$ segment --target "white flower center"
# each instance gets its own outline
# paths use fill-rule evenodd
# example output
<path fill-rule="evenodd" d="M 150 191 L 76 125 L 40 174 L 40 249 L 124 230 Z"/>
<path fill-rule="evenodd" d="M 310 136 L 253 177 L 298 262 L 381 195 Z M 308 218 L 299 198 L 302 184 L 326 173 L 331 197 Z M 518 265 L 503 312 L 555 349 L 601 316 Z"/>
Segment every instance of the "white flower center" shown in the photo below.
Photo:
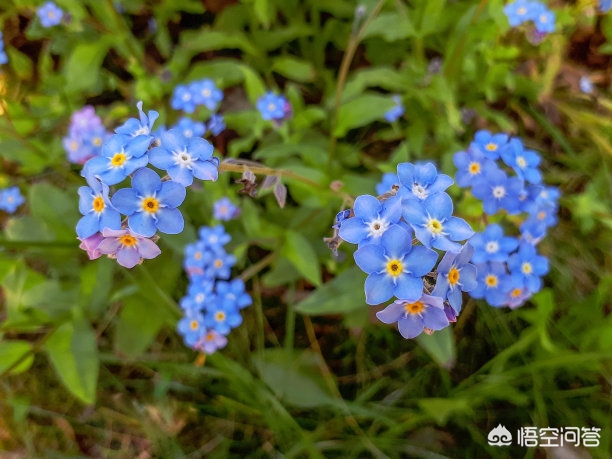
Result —
<path fill-rule="evenodd" d="M 516 158 L 516 161 L 517 165 L 521 168 L 525 168 L 527 165 L 527 163 L 524 157 L 520 156 Z"/>
<path fill-rule="evenodd" d="M 497 186 L 493 188 L 492 193 L 495 198 L 499 199 L 503 198 L 506 194 L 506 191 L 504 186 Z"/>
<path fill-rule="evenodd" d="M 379 217 L 367 223 L 368 229 L 368 236 L 372 238 L 378 238 L 388 229 L 389 223 L 386 219 L 382 219 Z"/>
<path fill-rule="evenodd" d="M 417 183 L 414 183 L 412 187 L 412 193 L 417 197 L 422 200 L 424 200 L 428 195 L 429 194 L 427 188 Z"/>
<path fill-rule="evenodd" d="M 499 245 L 497 241 L 490 241 L 486 244 L 485 248 L 486 252 L 491 254 L 493 253 L 497 253 L 499 249 Z"/>
<path fill-rule="evenodd" d="M 195 161 L 193 157 L 185 150 L 177 152 L 173 152 L 173 155 L 175 163 L 176 164 L 182 167 L 186 167 L 190 169 L 191 169 L 192 165 Z"/>

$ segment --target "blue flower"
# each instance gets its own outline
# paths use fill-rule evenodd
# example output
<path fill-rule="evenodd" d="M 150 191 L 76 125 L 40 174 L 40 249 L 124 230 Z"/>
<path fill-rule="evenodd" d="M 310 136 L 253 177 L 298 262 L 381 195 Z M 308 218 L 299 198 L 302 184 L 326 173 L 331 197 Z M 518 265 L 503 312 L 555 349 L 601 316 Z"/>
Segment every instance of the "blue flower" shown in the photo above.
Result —
<path fill-rule="evenodd" d="M 60 24 L 63 16 L 63 11 L 58 7 L 53 2 L 49 1 L 37 9 L 37 14 L 43 27 L 48 28 Z"/>
<path fill-rule="evenodd" d="M 608 12 L 611 8 L 612 10 L 612 0 L 599 0 L 598 6 L 601 12 L 604 13 Z"/>
<path fill-rule="evenodd" d="M 137 264 L 141 263 L 143 259 L 151 259 L 157 257 L 161 252 L 158 246 L 151 239 L 135 233 L 128 229 L 116 230 L 104 228 L 101 235 L 105 237 L 92 252 L 98 251 L 99 253 L 106 254 L 111 258 L 116 258 L 118 263 L 122 266 L 128 268 L 132 268 Z"/>
<path fill-rule="evenodd" d="M 219 114 L 213 114 L 210 118 L 207 127 L 215 137 L 216 136 L 226 129 L 226 125 L 224 121 L 223 115 Z"/>
<path fill-rule="evenodd" d="M 393 225 L 382 235 L 380 244 L 367 244 L 360 247 L 353 255 L 358 267 L 368 274 L 365 283 L 366 302 L 372 306 L 388 300 L 393 296 L 410 302 L 416 301 L 422 296 L 423 284 L 422 276 L 430 272 L 437 260 L 436 252 L 428 248 L 421 246 L 412 247 L 411 234 L 399 225 Z"/>
<path fill-rule="evenodd" d="M 228 254 L 224 251 L 217 251 L 211 259 L 209 264 L 205 269 L 205 274 L 211 277 L 219 279 L 228 279 L 231 274 L 231 269 L 234 265 L 236 263 L 236 259 L 234 255 Z"/>
<path fill-rule="evenodd" d="M 149 153 L 149 161 L 154 166 L 167 171 L 169 176 L 175 181 L 185 186 L 191 185 L 194 177 L 203 180 L 218 180 L 218 159 L 212 156 L 213 148 L 209 142 L 202 138 L 196 137 L 186 138 L 177 130 L 172 129 L 161 134 L 161 145 L 152 149 Z"/>
<path fill-rule="evenodd" d="M 535 151 L 525 149 L 521 140 L 517 138 L 512 138 L 506 146 L 501 150 L 501 157 L 504 162 L 513 169 L 519 178 L 535 184 L 540 183 L 542 179 L 541 173 L 538 168 L 541 158 Z"/>
<path fill-rule="evenodd" d="M 244 282 L 239 277 L 228 282 L 220 281 L 216 283 L 217 296 L 219 299 L 233 304 L 236 308 L 241 309 L 252 304 L 252 299 L 250 295 L 245 292 L 245 287 Z"/>
<path fill-rule="evenodd" d="M 444 311 L 443 300 L 439 297 L 423 294 L 420 298 L 414 301 L 397 300 L 389 305 L 383 310 L 376 313 L 376 315 L 381 322 L 388 324 L 397 322 L 399 331 L 402 336 L 407 339 L 415 338 L 426 328 L 432 330 L 441 330 L 449 325 L 449 321 Z"/>
<path fill-rule="evenodd" d="M 367 243 L 378 243 L 381 237 L 389 228 L 393 224 L 399 223 L 402 213 L 401 202 L 400 198 L 394 196 L 381 203 L 377 198 L 369 195 L 363 195 L 356 198 L 354 206 L 354 217 L 348 219 L 342 222 L 339 230 L 339 234 L 341 238 L 348 242 L 361 245 Z"/>
<path fill-rule="evenodd" d="M 393 95 L 393 99 L 396 105 L 389 110 L 384 114 L 384 118 L 389 122 L 393 122 L 400 118 L 404 113 L 405 109 L 402 103 L 401 97 L 398 95 Z"/>
<path fill-rule="evenodd" d="M 487 176 L 490 171 L 494 169 L 498 169 L 497 165 L 493 161 L 476 149 L 472 149 L 467 152 L 457 152 L 453 157 L 453 161 L 458 170 L 455 177 L 457 185 L 461 187 L 465 187 L 472 186 L 475 180 L 481 177 Z"/>
<path fill-rule="evenodd" d="M 190 84 L 189 89 L 193 97 L 193 100 L 196 105 L 203 105 L 208 109 L 212 111 L 216 110 L 217 106 L 223 99 L 223 92 L 219 89 L 218 89 L 213 81 L 209 79 L 202 79 L 204 80 L 197 81 Z"/>
<path fill-rule="evenodd" d="M 199 351 L 209 355 L 226 346 L 227 342 L 227 337 L 214 330 L 207 330 L 206 332 L 201 334 L 200 338 L 193 348 Z"/>
<path fill-rule="evenodd" d="M 469 238 L 475 233 L 464 219 L 452 216 L 453 206 L 451 198 L 445 193 L 437 193 L 431 195 L 422 202 L 415 200 L 405 200 L 402 207 L 404 219 L 414 228 L 416 238 L 426 247 L 432 247 L 444 251 L 459 252 L 462 247 L 458 242 Z"/>
<path fill-rule="evenodd" d="M 146 154 L 150 144 L 150 139 L 146 136 L 138 136 L 133 138 L 126 135 L 114 134 L 103 144 L 100 156 L 96 156 L 87 161 L 81 173 L 84 176 L 92 175 L 100 178 L 102 182 L 110 186 L 119 183 L 138 169 L 146 166 L 149 160 Z"/>
<path fill-rule="evenodd" d="M 541 276 L 545 275 L 549 269 L 548 261 L 546 257 L 537 254 L 536 248 L 532 245 L 523 241 L 519 247 L 518 252 L 510 256 L 508 263 L 508 267 L 512 276 L 517 278 L 523 280 L 527 288 L 533 293 L 537 292 L 541 289 L 542 283 Z"/>
<path fill-rule="evenodd" d="M 216 201 L 213 205 L 213 217 L 219 220 L 228 221 L 236 218 L 240 213 L 240 209 L 235 205 L 231 201 L 228 197 L 224 197 Z"/>
<path fill-rule="evenodd" d="M 148 116 L 142 111 L 143 101 L 138 101 L 137 106 L 139 111 L 140 119 L 132 118 L 128 119 L 124 124 L 114 130 L 117 134 L 126 135 L 133 137 L 142 136 L 146 136 L 151 142 L 155 136 L 152 135 L 153 129 L 153 125 L 159 116 L 158 111 L 151 110 L 148 112 Z"/>
<path fill-rule="evenodd" d="M 279 120 L 285 118 L 285 106 L 288 102 L 283 96 L 277 95 L 271 92 L 269 92 L 258 99 L 256 106 L 264 120 Z"/>
<path fill-rule="evenodd" d="M 228 301 L 213 303 L 207 310 L 204 319 L 204 323 L 208 328 L 216 331 L 221 334 L 226 335 L 234 328 L 242 323 L 242 317 L 237 309 Z"/>
<path fill-rule="evenodd" d="M 594 86 L 592 82 L 588 76 L 582 76 L 579 81 L 579 87 L 582 92 L 586 94 L 592 94 L 594 90 Z M 610 4 L 612 8 L 612 0 L 610 0 Z"/>
<path fill-rule="evenodd" d="M 453 182 L 452 178 L 444 174 L 438 174 L 435 165 L 432 163 L 420 164 L 414 165 L 410 163 L 400 163 L 397 167 L 397 173 L 401 186 L 397 194 L 404 200 L 409 199 L 417 199 L 423 201 L 428 197 L 446 190 Z"/>
<path fill-rule="evenodd" d="M 489 215 L 495 214 L 500 208 L 504 209 L 511 215 L 519 213 L 521 204 L 520 198 L 523 188 L 523 181 L 516 177 L 508 178 L 505 172 L 499 169 L 489 171 L 486 177 L 482 177 L 474 181 L 472 189 L 472 194 L 479 199 L 483 201 L 483 208 L 485 213 Z"/>
<path fill-rule="evenodd" d="M 5 64 L 8 62 L 8 57 L 5 50 L 4 46 L 3 35 L 3 34 L 0 30 L 0 65 Z"/>
<path fill-rule="evenodd" d="M 533 9 L 531 13 L 533 21 L 535 25 L 536 31 L 541 34 L 551 33 L 555 31 L 555 16 L 554 12 L 550 11 L 545 5 L 540 3 L 536 3 L 536 5 Z"/>
<path fill-rule="evenodd" d="M 498 307 L 504 306 L 506 301 L 506 296 L 512 288 L 511 278 L 506 271 L 506 264 L 498 262 L 490 262 L 483 264 L 476 264 L 477 272 L 477 278 L 478 282 L 476 287 L 470 292 L 470 296 L 477 299 L 484 298 L 491 306 Z"/>
<path fill-rule="evenodd" d="M 0 191 L 0 209 L 10 214 L 14 213 L 20 205 L 22 205 L 25 201 L 24 197 L 22 196 L 18 187 L 17 186 L 13 186 Z"/>
<path fill-rule="evenodd" d="M 471 259 L 475 263 L 484 263 L 488 261 L 501 262 L 507 262 L 510 253 L 514 251 L 518 246 L 518 240 L 513 237 L 508 237 L 504 236 L 502 227 L 497 224 L 489 224 L 482 233 L 475 233 L 470 240 L 470 244 L 474 247 L 474 254 Z"/>
<path fill-rule="evenodd" d="M 173 95 L 171 101 L 171 107 L 176 110 L 182 110 L 187 113 L 192 113 L 195 111 L 196 105 L 194 101 L 194 96 L 190 88 L 185 85 L 178 85 L 174 88 Z"/>
<path fill-rule="evenodd" d="M 121 217 L 118 211 L 113 208 L 109 199 L 109 187 L 94 177 L 87 177 L 88 186 L 80 187 L 78 191 L 79 197 L 79 210 L 83 216 L 77 224 L 76 229 L 77 234 L 80 239 L 84 239 L 98 232 L 102 232 L 105 227 L 114 230 L 121 230 Z"/>
<path fill-rule="evenodd" d="M 206 127 L 204 123 L 195 121 L 190 118 L 186 117 L 181 117 L 173 128 L 180 132 L 183 136 L 187 138 L 196 137 L 202 137 L 206 131 Z"/>
<path fill-rule="evenodd" d="M 223 251 L 223 246 L 232 240 L 230 235 L 226 233 L 224 228 L 222 225 L 218 225 L 212 228 L 208 227 L 201 227 L 199 230 L 199 236 L 200 240 L 204 243 L 206 247 L 210 249 L 214 252 Z"/>
<path fill-rule="evenodd" d="M 212 255 L 205 244 L 198 240 L 197 242 L 186 245 L 184 250 L 185 254 L 183 264 L 184 268 L 189 275 L 199 274 L 203 274 L 205 266 L 208 264 Z"/>
<path fill-rule="evenodd" d="M 481 130 L 475 133 L 474 141 L 470 145 L 469 149 L 478 151 L 491 160 L 495 160 L 499 158 L 500 149 L 508 142 L 508 135 L 502 133 L 498 134 L 491 134 L 489 131 Z"/>
<path fill-rule="evenodd" d="M 512 3 L 505 6 L 503 10 L 507 17 L 509 22 L 510 26 L 515 27 L 531 19 L 534 7 L 536 6 L 536 2 L 524 0 L 517 0 Z"/>
<path fill-rule="evenodd" d="M 199 340 L 202 334 L 206 332 L 204 324 L 204 316 L 199 310 L 189 309 L 185 311 L 185 316 L 179 322 L 177 326 L 178 331 L 183 337 L 185 344 L 190 347 L 194 347 Z"/>
<path fill-rule="evenodd" d="M 214 293 L 215 281 L 208 276 L 204 275 L 190 275 L 190 283 L 187 291 L 188 295 L 181 300 L 180 304 L 181 308 L 186 309 L 191 308 L 199 310 L 205 310 L 209 304 L 211 304 L 217 300 L 217 295 Z"/>
<path fill-rule="evenodd" d="M 477 284 L 477 271 L 475 266 L 469 262 L 475 249 L 467 242 L 459 253 L 447 252 L 440 262 L 437 268 L 438 275 L 437 276 L 436 284 L 431 294 L 448 300 L 456 316 L 461 311 L 462 303 L 462 291 L 469 292 L 473 290 Z"/>
<path fill-rule="evenodd" d="M 399 187 L 400 183 L 397 174 L 393 173 L 386 173 L 382 175 L 382 180 L 376 186 L 376 193 L 379 195 L 392 191 L 394 185 L 395 186 Z"/>
<path fill-rule="evenodd" d="M 176 207 L 182 203 L 186 194 L 185 188 L 179 183 L 172 181 L 162 182 L 158 174 L 146 167 L 137 171 L 132 178 L 132 188 L 124 188 L 117 191 L 111 199 L 113 206 L 123 214 L 128 216 L 128 224 L 131 230 L 143 236 L 150 237 L 154 235 L 157 229 L 163 233 L 172 234 L 178 234 L 183 230 L 184 224 L 183 216 Z"/>

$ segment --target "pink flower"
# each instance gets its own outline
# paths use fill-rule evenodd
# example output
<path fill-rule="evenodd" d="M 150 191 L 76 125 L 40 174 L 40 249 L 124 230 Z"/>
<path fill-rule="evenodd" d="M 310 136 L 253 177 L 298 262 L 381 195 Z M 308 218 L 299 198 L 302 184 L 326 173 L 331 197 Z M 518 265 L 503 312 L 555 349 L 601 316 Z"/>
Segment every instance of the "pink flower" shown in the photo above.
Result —
<path fill-rule="evenodd" d="M 128 268 L 132 268 L 137 264 L 141 263 L 142 259 L 151 259 L 157 257 L 161 252 L 158 246 L 149 238 L 144 237 L 128 229 L 120 230 L 112 230 L 105 227 L 102 233 L 104 239 L 97 248 L 102 254 L 106 254 L 112 258 L 116 258 L 118 263 L 122 266 Z"/>
<path fill-rule="evenodd" d="M 88 237 L 83 239 L 78 238 L 81 242 L 79 248 L 86 251 L 88 256 L 90 260 L 98 259 L 102 254 L 98 248 L 100 244 L 105 238 L 98 232 Z"/>

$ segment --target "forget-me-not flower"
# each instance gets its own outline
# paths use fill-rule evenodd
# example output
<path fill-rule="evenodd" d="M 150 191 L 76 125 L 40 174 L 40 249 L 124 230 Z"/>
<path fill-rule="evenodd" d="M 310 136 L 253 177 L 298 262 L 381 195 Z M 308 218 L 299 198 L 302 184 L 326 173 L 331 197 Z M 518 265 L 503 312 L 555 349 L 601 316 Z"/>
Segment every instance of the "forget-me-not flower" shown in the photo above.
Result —
<path fill-rule="evenodd" d="M 48 1 L 37 9 L 37 14 L 43 27 L 48 28 L 60 24 L 63 16 L 63 12 L 54 2 Z"/>
<path fill-rule="evenodd" d="M 459 253 L 447 252 L 438 265 L 437 270 L 438 273 L 436 283 L 431 295 L 447 299 L 454 311 L 455 316 L 461 311 L 462 303 L 462 291 L 469 292 L 473 290 L 477 284 L 477 269 L 470 261 L 475 249 L 467 242 Z"/>
<path fill-rule="evenodd" d="M 423 294 L 420 298 L 414 301 L 397 300 L 390 304 L 383 310 L 376 313 L 378 319 L 387 324 L 397 323 L 400 334 L 407 339 L 415 338 L 426 328 L 433 330 L 441 330 L 449 325 L 449 321 L 444 310 L 443 301 L 440 297 Z"/>
<path fill-rule="evenodd" d="M 144 259 L 151 259 L 157 257 L 161 252 L 158 246 L 150 239 L 134 232 L 128 229 L 116 230 L 105 228 L 102 232 L 103 239 L 97 247 L 97 250 L 101 253 L 117 259 L 117 261 L 122 267 L 131 268 L 140 263 Z"/>
<path fill-rule="evenodd" d="M 121 229 L 121 217 L 119 213 L 111 204 L 109 198 L 109 186 L 90 176 L 87 180 L 89 186 L 83 186 L 78 189 L 79 199 L 79 210 L 83 216 L 77 224 L 76 229 L 77 234 L 80 239 L 85 239 L 106 228 L 117 230 Z"/>
<path fill-rule="evenodd" d="M 342 239 L 348 242 L 360 245 L 370 243 L 378 243 L 382 235 L 389 229 L 391 225 L 398 223 L 402 215 L 401 199 L 396 196 L 391 197 L 382 203 L 372 195 L 363 195 L 356 198 L 353 209 L 354 213 L 354 217 L 344 220 L 341 225 L 339 230 L 339 234 Z"/>

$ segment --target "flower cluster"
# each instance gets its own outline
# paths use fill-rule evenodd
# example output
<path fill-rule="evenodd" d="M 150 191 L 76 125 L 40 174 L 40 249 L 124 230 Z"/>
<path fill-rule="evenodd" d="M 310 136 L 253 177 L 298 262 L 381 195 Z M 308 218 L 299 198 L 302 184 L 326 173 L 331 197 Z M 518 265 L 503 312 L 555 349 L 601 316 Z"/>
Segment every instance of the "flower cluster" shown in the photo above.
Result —
<path fill-rule="evenodd" d="M 272 92 L 268 92 L 258 99 L 256 105 L 259 112 L 264 120 L 271 120 L 277 127 L 281 125 L 284 120 L 291 118 L 293 111 L 290 103 L 283 95 L 277 95 Z"/>
<path fill-rule="evenodd" d="M 210 111 L 215 112 L 223 98 L 223 93 L 211 79 L 203 79 L 184 85 L 177 85 L 174 90 L 171 102 L 172 109 L 181 110 L 190 114 L 195 112 L 198 106 L 204 106 Z M 186 134 L 186 137 L 197 136 L 203 136 L 207 129 L 215 136 L 220 134 L 226 127 L 222 115 L 217 113 L 213 113 L 206 124 L 202 122 L 197 122 L 185 117 L 181 118 L 174 128 L 181 130 Z"/>
<path fill-rule="evenodd" d="M 478 269 L 478 285 L 470 294 L 475 298 L 484 298 L 491 305 L 497 307 L 505 306 L 518 307 L 533 294 L 541 289 L 541 277 L 548 272 L 548 260 L 537 253 L 536 246 L 546 234 L 548 228 L 556 224 L 559 193 L 558 189 L 542 185 L 541 173 L 539 169 L 540 157 L 536 152 L 525 148 L 520 139 L 502 134 L 493 134 L 484 130 L 476 133 L 474 140 L 466 152 L 459 152 L 454 155 L 454 162 L 458 169 L 456 177 L 457 184 L 462 187 L 471 187 L 472 194 L 482 202 L 485 215 L 493 215 L 503 210 L 510 215 L 527 215 L 519 227 L 520 237 L 505 236 L 503 227 L 496 223 L 489 224 L 483 231 L 474 235 L 469 241 L 475 250 L 471 260 Z"/>
<path fill-rule="evenodd" d="M 4 211 L 10 214 L 14 213 L 20 205 L 22 205 L 25 201 L 24 197 L 22 196 L 18 187 L 16 186 L 11 187 L 0 190 L 0 210 Z"/>
<path fill-rule="evenodd" d="M 37 14 L 43 27 L 48 28 L 60 24 L 64 14 L 62 10 L 54 2 L 48 1 L 37 9 Z"/>
<path fill-rule="evenodd" d="M 83 164 L 91 158 L 100 154 L 104 141 L 111 135 L 103 125 L 101 118 L 96 115 L 93 106 L 86 106 L 72 114 L 68 135 L 63 138 L 63 145 L 67 154 L 67 158 L 70 162 L 78 164 Z"/>
<path fill-rule="evenodd" d="M 197 137 L 185 137 L 180 131 L 173 129 L 163 132 L 158 139 L 152 133 L 153 125 L 159 114 L 154 111 L 144 114 L 141 101 L 137 106 L 141 117 L 129 119 L 103 142 L 100 153 L 86 162 L 81 173 L 89 185 L 79 188 L 79 210 L 83 216 L 76 225 L 77 236 L 82 241 L 81 246 L 92 260 L 104 254 L 117 259 L 120 265 L 131 268 L 145 259 L 155 258 L 161 252 L 155 244 L 157 233 L 176 234 L 182 232 L 184 225 L 183 217 L 178 208 L 184 201 L 186 194 L 186 187 L 192 184 L 194 178 L 215 181 L 218 175 L 219 160 L 213 156 L 213 147 L 205 139 Z M 131 176 L 131 187 L 120 188 L 110 195 L 110 187 L 121 183 Z M 163 180 L 149 165 L 166 172 Z"/>
<path fill-rule="evenodd" d="M 338 235 L 342 240 L 359 245 L 354 257 L 356 263 L 368 276 L 365 282 L 366 303 L 376 305 L 396 297 L 395 301 L 376 314 L 383 323 L 397 323 L 400 333 L 406 338 L 412 338 L 424 331 L 430 333 L 448 326 L 455 319 L 461 308 L 461 291 L 470 291 L 475 287 L 476 269 L 469 261 L 473 250 L 469 244 L 460 244 L 475 234 L 466 221 L 453 215 L 453 202 L 445 190 L 454 182 L 449 176 L 438 173 L 433 163 L 420 164 L 402 163 L 397 166 L 397 175 L 388 174 L 376 189 L 383 192 L 379 198 L 365 194 L 356 198 L 352 212 L 341 212 L 337 218 Z M 435 267 L 441 252 L 445 254 L 438 266 L 436 279 Z"/>
<path fill-rule="evenodd" d="M 8 57 L 4 48 L 3 34 L 1 30 L 0 32 L 0 65 L 5 64 L 8 62 Z"/>
<path fill-rule="evenodd" d="M 202 227 L 199 231 L 199 240 L 186 246 L 185 253 L 184 266 L 190 281 L 187 293 L 179 302 L 185 316 L 178 322 L 178 330 L 187 346 L 210 355 L 226 345 L 229 332 L 243 322 L 240 310 L 252 303 L 252 299 L 245 290 L 244 282 L 240 278 L 230 279 L 232 267 L 236 261 L 233 255 L 226 253 L 224 247 L 231 239 L 222 226 Z"/>
<path fill-rule="evenodd" d="M 512 27 L 516 27 L 528 21 L 533 21 L 537 35 L 544 35 L 555 31 L 555 14 L 547 8 L 545 4 L 537 1 L 527 0 L 517 0 L 504 7 L 504 12 L 508 19 L 509 23 Z"/>

